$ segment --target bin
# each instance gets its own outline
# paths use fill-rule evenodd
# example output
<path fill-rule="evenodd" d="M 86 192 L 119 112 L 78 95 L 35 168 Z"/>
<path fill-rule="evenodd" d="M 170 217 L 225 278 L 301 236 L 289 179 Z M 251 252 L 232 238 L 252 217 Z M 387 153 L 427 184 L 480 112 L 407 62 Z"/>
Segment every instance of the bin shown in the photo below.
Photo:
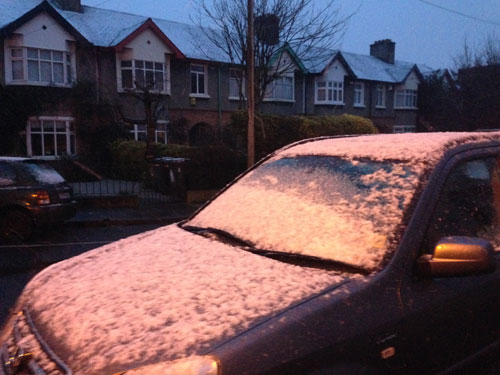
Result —
<path fill-rule="evenodd" d="M 152 162 L 153 164 L 153 185 L 156 190 L 166 195 L 172 196 L 178 200 L 185 201 L 187 188 L 186 187 L 186 166 L 189 159 L 185 158 L 167 157 L 163 157 L 159 158 L 155 158 Z"/>

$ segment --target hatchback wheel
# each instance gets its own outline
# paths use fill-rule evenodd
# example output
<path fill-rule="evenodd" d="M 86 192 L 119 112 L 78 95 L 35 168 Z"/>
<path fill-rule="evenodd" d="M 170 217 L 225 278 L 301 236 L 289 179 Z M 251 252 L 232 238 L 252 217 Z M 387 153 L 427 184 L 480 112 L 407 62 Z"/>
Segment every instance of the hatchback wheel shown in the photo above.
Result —
<path fill-rule="evenodd" d="M 0 237 L 1 237 L 8 242 L 21 242 L 27 239 L 31 235 L 33 228 L 33 223 L 31 218 L 29 214 L 24 212 L 20 210 L 9 210 L 0 215 Z"/>

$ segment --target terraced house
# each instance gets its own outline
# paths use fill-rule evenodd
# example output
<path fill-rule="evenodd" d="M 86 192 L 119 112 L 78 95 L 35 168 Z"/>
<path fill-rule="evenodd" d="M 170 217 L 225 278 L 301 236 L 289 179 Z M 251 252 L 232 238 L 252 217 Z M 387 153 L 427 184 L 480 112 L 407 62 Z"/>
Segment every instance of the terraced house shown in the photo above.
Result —
<path fill-rule="evenodd" d="M 168 143 L 169 124 L 182 119 L 188 125 L 191 143 L 201 142 L 200 135 L 206 137 L 227 124 L 231 112 L 241 107 L 239 80 L 240 70 L 219 50 L 212 44 L 198 27 L 155 18 L 151 18 L 81 5 L 80 0 L 1 0 L 0 5 L 0 37 L 3 47 L 0 51 L 0 84 L 5 87 L 34 90 L 43 97 L 53 95 L 57 100 L 50 106 L 45 105 L 29 115 L 25 127 L 19 133 L 27 155 L 37 157 L 51 157 L 77 154 L 86 147 L 88 130 L 119 122 L 138 140 L 146 137 L 144 88 L 155 97 L 154 116 L 156 123 L 155 142 Z M 418 86 L 422 78 L 417 64 L 395 61 L 395 42 L 383 40 L 370 45 L 370 56 L 338 51 L 327 51 L 327 57 L 299 60 L 289 45 L 282 49 L 283 56 L 278 60 L 291 59 L 293 67 L 269 86 L 260 110 L 267 113 L 313 115 L 350 113 L 370 118 L 384 132 L 414 131 L 416 126 Z"/>

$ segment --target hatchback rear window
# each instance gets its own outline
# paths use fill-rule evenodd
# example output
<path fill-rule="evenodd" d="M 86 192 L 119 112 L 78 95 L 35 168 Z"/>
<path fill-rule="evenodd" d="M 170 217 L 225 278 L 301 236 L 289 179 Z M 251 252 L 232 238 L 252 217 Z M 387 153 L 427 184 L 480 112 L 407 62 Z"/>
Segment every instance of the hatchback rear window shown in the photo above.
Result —
<path fill-rule="evenodd" d="M 38 182 L 44 184 L 57 184 L 65 182 L 64 178 L 55 170 L 51 167 L 49 165 L 36 163 L 25 163 L 24 165 L 26 166 L 30 175 Z"/>

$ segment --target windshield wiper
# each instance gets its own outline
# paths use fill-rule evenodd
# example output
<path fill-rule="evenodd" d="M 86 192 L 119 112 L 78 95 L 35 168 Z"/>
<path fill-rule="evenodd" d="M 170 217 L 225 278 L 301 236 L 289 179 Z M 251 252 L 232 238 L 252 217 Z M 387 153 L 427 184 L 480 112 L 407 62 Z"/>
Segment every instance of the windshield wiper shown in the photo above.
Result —
<path fill-rule="evenodd" d="M 277 251 L 252 248 L 247 251 L 280 261 L 307 267 L 318 268 L 329 270 L 333 270 L 350 273 L 356 273 L 364 275 L 369 275 L 371 272 L 363 268 L 351 265 L 338 261 L 302 254 Z"/>
<path fill-rule="evenodd" d="M 255 248 L 253 244 L 238 237 L 226 231 L 219 229 L 211 227 L 202 227 L 187 225 L 183 225 L 182 228 L 194 233 L 202 235 L 211 234 L 215 235 L 224 242 L 239 246 L 246 250 L 246 248 L 250 248 L 254 249 Z"/>
<path fill-rule="evenodd" d="M 218 240 L 237 246 L 243 250 L 279 261 L 291 264 L 308 267 L 329 270 L 333 270 L 350 273 L 355 273 L 365 275 L 372 273 L 360 267 L 354 266 L 341 262 L 308 255 L 263 249 L 256 248 L 251 242 L 242 239 L 226 231 L 220 229 L 209 227 L 201 227 L 185 225 L 181 227 L 194 233 L 206 236 L 209 234 L 216 235 Z"/>

